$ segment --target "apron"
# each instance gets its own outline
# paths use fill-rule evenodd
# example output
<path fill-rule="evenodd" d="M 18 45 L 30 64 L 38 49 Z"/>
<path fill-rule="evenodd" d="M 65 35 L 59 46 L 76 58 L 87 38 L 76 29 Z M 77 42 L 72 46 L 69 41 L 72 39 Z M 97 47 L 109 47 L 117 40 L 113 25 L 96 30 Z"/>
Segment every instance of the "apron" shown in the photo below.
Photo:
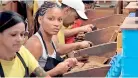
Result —
<path fill-rule="evenodd" d="M 56 50 L 55 46 L 54 45 L 52 41 L 52 45 L 54 49 L 56 52 L 56 58 L 53 58 L 49 56 L 47 57 L 47 61 L 44 67 L 44 70 L 47 71 L 51 70 L 52 69 L 57 66 L 60 62 L 63 62 L 63 60 L 60 56 Z M 48 54 L 48 50 L 45 43 L 41 32 L 39 30 L 38 32 L 40 35 L 42 39 L 46 52 L 47 56 Z M 54 76 L 57 77 L 62 77 L 62 73 L 61 75 Z"/>

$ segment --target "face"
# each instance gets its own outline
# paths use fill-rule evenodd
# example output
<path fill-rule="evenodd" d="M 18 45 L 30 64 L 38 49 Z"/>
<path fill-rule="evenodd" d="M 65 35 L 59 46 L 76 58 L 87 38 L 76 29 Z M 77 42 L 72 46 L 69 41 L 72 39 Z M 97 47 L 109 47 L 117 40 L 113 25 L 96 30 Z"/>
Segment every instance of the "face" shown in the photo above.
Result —
<path fill-rule="evenodd" d="M 24 23 L 19 23 L 5 30 L 1 33 L 0 34 L 0 45 L 2 45 L 7 49 L 10 51 L 14 52 L 18 52 L 22 44 L 22 43 L 24 40 L 25 27 Z"/>
<path fill-rule="evenodd" d="M 62 23 L 62 14 L 63 16 L 62 11 L 60 8 L 54 7 L 55 8 L 51 8 L 47 10 L 44 16 L 39 16 L 38 20 L 40 24 L 40 26 L 42 26 L 44 31 L 49 34 L 52 35 L 56 35 L 59 31 L 61 27 Z"/>
<path fill-rule="evenodd" d="M 66 12 L 63 12 L 67 14 L 64 14 L 63 25 L 67 27 L 75 23 L 73 22 L 79 18 L 79 17 L 76 11 L 75 10 L 70 8 L 71 9 L 66 10 Z"/>

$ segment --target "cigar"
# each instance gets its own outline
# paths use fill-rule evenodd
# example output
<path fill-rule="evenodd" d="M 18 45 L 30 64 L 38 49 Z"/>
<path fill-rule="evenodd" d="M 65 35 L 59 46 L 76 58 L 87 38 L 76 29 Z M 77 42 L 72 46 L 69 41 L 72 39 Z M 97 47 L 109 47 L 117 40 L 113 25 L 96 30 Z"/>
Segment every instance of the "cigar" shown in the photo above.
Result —
<path fill-rule="evenodd" d="M 91 31 L 97 30 L 97 27 L 95 26 L 90 28 L 93 30 Z"/>

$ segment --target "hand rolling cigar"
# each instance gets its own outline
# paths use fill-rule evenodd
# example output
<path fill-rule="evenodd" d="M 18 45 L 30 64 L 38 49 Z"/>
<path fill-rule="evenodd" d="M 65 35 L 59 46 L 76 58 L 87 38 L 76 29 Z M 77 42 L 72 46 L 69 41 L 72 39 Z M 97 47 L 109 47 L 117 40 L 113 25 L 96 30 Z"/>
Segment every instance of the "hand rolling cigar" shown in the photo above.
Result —
<path fill-rule="evenodd" d="M 98 27 L 95 26 L 91 27 L 92 31 L 97 30 L 97 28 Z"/>
<path fill-rule="evenodd" d="M 78 61 L 83 62 L 88 62 L 88 59 L 89 57 L 86 53 L 85 55 L 77 57 L 76 58 Z"/>

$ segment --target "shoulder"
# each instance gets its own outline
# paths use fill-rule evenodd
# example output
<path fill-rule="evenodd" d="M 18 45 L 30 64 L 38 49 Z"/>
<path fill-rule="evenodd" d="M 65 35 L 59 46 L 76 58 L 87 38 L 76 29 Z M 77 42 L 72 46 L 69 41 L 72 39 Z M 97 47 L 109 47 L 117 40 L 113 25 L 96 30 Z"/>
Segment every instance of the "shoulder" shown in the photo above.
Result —
<path fill-rule="evenodd" d="M 40 42 L 39 38 L 37 36 L 33 35 L 33 36 L 29 38 L 25 44 L 25 45 L 27 44 L 31 44 L 32 45 L 33 43 L 36 47 L 36 45 L 39 46 L 41 45 Z M 36 43 L 34 43 L 34 42 L 35 42 Z"/>
<path fill-rule="evenodd" d="M 25 43 L 25 47 L 36 57 L 34 58 L 38 58 L 37 59 L 41 56 L 42 52 L 42 46 L 40 40 L 36 37 L 38 36 L 33 35 L 35 36 L 33 36 L 27 40 L 26 45 Z"/>
<path fill-rule="evenodd" d="M 31 36 L 33 37 L 29 38 L 25 44 L 25 47 L 28 49 L 33 49 L 31 48 L 36 49 L 41 49 L 42 47 L 40 40 L 36 37 L 38 36 Z"/>

